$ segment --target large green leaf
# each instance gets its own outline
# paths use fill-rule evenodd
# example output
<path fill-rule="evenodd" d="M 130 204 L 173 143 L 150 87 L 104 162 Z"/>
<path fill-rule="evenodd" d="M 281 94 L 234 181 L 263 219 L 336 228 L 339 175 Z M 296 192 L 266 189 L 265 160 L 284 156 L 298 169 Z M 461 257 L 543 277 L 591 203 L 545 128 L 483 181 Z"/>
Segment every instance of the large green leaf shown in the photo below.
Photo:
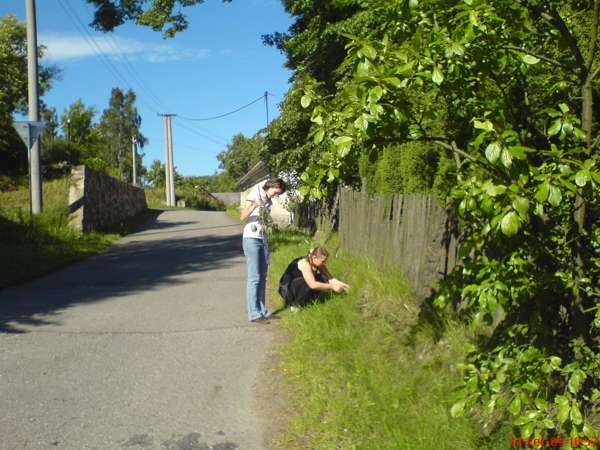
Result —
<path fill-rule="evenodd" d="M 463 415 L 464 414 L 465 402 L 464 400 L 461 400 L 457 402 L 451 407 L 450 413 L 452 417 L 459 417 Z"/>
<path fill-rule="evenodd" d="M 529 54 L 525 54 L 527 55 L 523 55 L 522 60 L 527 64 L 532 65 L 536 64 L 541 60 Z"/>
<path fill-rule="evenodd" d="M 560 205 L 562 199 L 562 195 L 560 190 L 558 187 L 554 186 L 550 186 L 549 190 L 548 201 L 551 205 L 556 207 Z"/>
<path fill-rule="evenodd" d="M 366 44 L 361 48 L 361 52 L 370 59 L 375 59 L 377 55 L 377 51 L 372 47 L 370 45 L 366 45 Z"/>
<path fill-rule="evenodd" d="M 570 414 L 570 419 L 572 423 L 576 425 L 580 425 L 583 421 L 583 418 L 581 412 L 579 408 L 576 404 L 571 405 Z"/>
<path fill-rule="evenodd" d="M 496 141 L 494 141 L 487 146 L 485 152 L 486 157 L 491 163 L 495 163 L 498 159 L 500 156 L 502 148 L 501 147 L 500 143 Z"/>
<path fill-rule="evenodd" d="M 349 136 L 338 136 L 340 137 L 336 137 L 333 141 L 333 143 L 337 146 L 351 145 L 353 141 L 353 138 Z"/>
<path fill-rule="evenodd" d="M 369 123 L 367 119 L 366 115 L 362 114 L 354 121 L 354 126 L 361 131 L 366 131 L 368 127 Z"/>
<path fill-rule="evenodd" d="M 546 181 L 539 185 L 535 195 L 535 199 L 539 202 L 542 203 L 546 201 L 548 197 L 550 189 L 550 184 Z"/>
<path fill-rule="evenodd" d="M 443 74 L 440 68 L 439 67 L 435 67 L 432 73 L 432 80 L 435 84 L 439 85 L 443 82 L 444 78 Z"/>
<path fill-rule="evenodd" d="M 568 420 L 570 411 L 570 402 L 564 395 L 560 395 L 555 398 L 555 402 L 558 408 L 557 416 L 560 422 L 564 423 Z"/>
<path fill-rule="evenodd" d="M 521 409 L 521 401 L 519 396 L 517 395 L 510 404 L 509 408 L 509 412 L 513 415 L 516 415 L 520 413 Z"/>
<path fill-rule="evenodd" d="M 562 123 L 561 119 L 557 119 L 552 123 L 547 132 L 548 136 L 553 136 L 557 134 L 561 131 L 562 127 Z"/>
<path fill-rule="evenodd" d="M 320 128 L 315 134 L 313 138 L 313 142 L 316 144 L 318 144 L 323 141 L 323 140 L 325 133 L 324 129 Z"/>
<path fill-rule="evenodd" d="M 575 183 L 580 187 L 581 187 L 585 186 L 590 179 L 589 171 L 585 170 L 580 170 L 580 171 L 576 173 L 575 179 Z"/>
<path fill-rule="evenodd" d="M 521 222 L 518 216 L 514 211 L 510 211 L 502 218 L 501 225 L 501 229 L 503 233 L 507 236 L 511 236 L 517 233 L 520 227 Z"/>
<path fill-rule="evenodd" d="M 586 374 L 580 369 L 576 369 L 572 374 L 567 385 L 570 392 L 574 393 L 574 394 L 578 392 L 582 384 L 586 378 Z"/>
<path fill-rule="evenodd" d="M 501 152 L 501 161 L 504 166 L 508 168 L 512 165 L 512 158 L 510 153 L 505 147 Z"/>
<path fill-rule="evenodd" d="M 525 220 L 529 217 L 529 213 L 530 203 L 528 199 L 523 197 L 518 197 L 513 201 L 512 205 L 522 219 Z"/>
<path fill-rule="evenodd" d="M 493 131 L 494 127 L 492 123 L 488 120 L 483 121 L 483 122 L 476 120 L 474 122 L 474 127 L 477 129 L 481 129 L 487 131 Z"/>

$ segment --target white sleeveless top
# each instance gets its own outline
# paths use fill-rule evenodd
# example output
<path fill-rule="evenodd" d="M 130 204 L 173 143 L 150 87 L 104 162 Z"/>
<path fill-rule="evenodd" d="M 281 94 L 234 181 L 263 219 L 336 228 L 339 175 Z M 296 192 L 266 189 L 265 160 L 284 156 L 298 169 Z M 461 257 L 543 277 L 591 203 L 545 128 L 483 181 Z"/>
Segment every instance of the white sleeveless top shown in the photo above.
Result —
<path fill-rule="evenodd" d="M 263 239 L 262 230 L 262 226 L 259 222 L 260 208 L 266 208 L 270 209 L 272 205 L 272 200 L 267 197 L 266 193 L 258 186 L 257 189 L 252 191 L 247 197 L 245 201 L 252 203 L 258 199 L 261 198 L 265 205 L 254 209 L 247 219 L 247 223 L 244 227 L 243 234 L 243 238 L 254 238 Z"/>

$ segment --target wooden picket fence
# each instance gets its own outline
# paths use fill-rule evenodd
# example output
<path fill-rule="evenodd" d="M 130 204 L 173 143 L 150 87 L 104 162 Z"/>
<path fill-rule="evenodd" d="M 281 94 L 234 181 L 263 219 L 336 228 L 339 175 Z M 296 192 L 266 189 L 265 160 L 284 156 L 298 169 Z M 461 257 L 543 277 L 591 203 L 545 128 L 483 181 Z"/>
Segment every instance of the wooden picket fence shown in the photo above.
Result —
<path fill-rule="evenodd" d="M 351 254 L 368 258 L 381 266 L 400 266 L 418 298 L 425 298 L 430 295 L 437 282 L 452 270 L 458 262 L 458 250 L 457 239 L 452 230 L 452 217 L 448 210 L 435 195 L 420 194 L 379 196 L 343 189 L 340 194 L 339 203 L 339 226 L 340 248 Z"/>

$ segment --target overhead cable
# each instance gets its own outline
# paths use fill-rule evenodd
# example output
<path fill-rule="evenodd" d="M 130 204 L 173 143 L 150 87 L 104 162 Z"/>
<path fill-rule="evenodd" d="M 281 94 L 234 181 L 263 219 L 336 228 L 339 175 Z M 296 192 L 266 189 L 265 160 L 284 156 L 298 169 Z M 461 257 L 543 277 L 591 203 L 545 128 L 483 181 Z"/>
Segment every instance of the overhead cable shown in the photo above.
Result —
<path fill-rule="evenodd" d="M 70 3 L 66 0 L 59 0 L 59 3 L 62 8 L 76 27 L 79 28 L 79 32 L 88 43 L 96 54 L 100 56 L 101 60 L 113 75 L 131 89 L 131 85 L 128 81 L 111 61 L 109 57 L 105 54 L 101 48 L 87 28 L 83 23 Z M 138 96 L 138 99 L 154 112 L 159 112 L 152 105 L 145 101 L 142 97 Z"/>
<path fill-rule="evenodd" d="M 261 95 L 261 96 L 247 104 L 236 109 L 232 111 L 219 115 L 210 117 L 200 118 L 192 118 L 184 116 L 178 115 L 178 118 L 190 121 L 206 121 L 213 120 L 225 117 L 240 111 L 264 99 L 265 95 Z"/>

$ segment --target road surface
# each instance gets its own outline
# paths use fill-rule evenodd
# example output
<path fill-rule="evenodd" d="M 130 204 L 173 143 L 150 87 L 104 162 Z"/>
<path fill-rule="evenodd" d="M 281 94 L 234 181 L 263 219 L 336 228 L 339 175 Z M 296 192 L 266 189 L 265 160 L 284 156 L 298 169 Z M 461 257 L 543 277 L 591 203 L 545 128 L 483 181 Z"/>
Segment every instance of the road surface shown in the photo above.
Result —
<path fill-rule="evenodd" d="M 166 211 L 141 231 L 123 238 L 103 254 L 23 285 L 0 290 L 0 449 L 128 449 L 203 450 L 262 449 L 266 423 L 255 395 L 272 333 L 269 325 L 247 323 L 245 308 L 245 263 L 241 247 L 241 226 L 223 212 Z"/>

